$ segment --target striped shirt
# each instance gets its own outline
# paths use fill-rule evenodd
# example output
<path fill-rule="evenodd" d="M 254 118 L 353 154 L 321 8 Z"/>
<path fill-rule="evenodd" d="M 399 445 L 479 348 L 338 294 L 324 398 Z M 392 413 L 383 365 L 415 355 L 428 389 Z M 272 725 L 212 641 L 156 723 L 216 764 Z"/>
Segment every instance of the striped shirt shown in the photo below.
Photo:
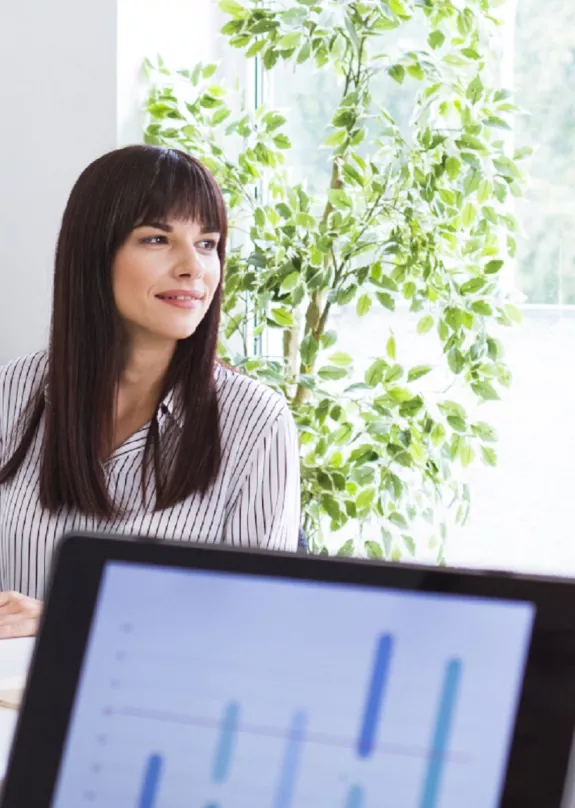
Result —
<path fill-rule="evenodd" d="M 125 441 L 104 464 L 109 490 L 122 515 L 105 520 L 66 507 L 53 514 L 42 507 L 39 500 L 39 479 L 44 429 L 43 418 L 24 462 L 11 480 L 0 486 L 0 589 L 15 590 L 34 597 L 42 598 L 55 545 L 62 535 L 71 531 L 100 531 L 185 541 L 261 547 L 296 551 L 300 513 L 298 438 L 296 427 L 285 401 L 276 393 L 257 381 L 217 365 L 215 375 L 220 415 L 222 462 L 218 478 L 205 495 L 194 494 L 175 506 L 159 511 L 153 509 L 155 489 L 153 477 L 149 478 L 148 506 L 142 500 L 141 477 L 148 426 L 144 427 Z M 17 445 L 19 419 L 31 397 L 46 384 L 47 353 L 41 352 L 12 362 L 0 369 L 0 465 L 9 458 Z M 158 410 L 160 442 L 167 426 L 181 421 L 169 395 Z"/>

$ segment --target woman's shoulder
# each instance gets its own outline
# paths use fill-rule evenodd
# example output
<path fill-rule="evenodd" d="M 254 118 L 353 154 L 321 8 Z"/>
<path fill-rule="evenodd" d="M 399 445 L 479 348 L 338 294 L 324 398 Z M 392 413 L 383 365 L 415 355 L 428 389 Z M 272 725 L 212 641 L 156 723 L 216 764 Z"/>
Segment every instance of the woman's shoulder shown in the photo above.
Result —
<path fill-rule="evenodd" d="M 38 388 L 46 376 L 48 361 L 47 352 L 43 350 L 16 359 L 0 367 L 0 419 L 5 421 L 8 415 L 17 415 L 16 410 L 20 411 L 25 408 L 31 396 Z"/>
<path fill-rule="evenodd" d="M 216 379 L 220 409 L 223 415 L 232 410 L 241 413 L 244 423 L 249 419 L 253 423 L 269 423 L 274 422 L 279 418 L 291 418 L 291 414 L 285 398 L 279 393 L 260 381 L 218 363 L 216 373 Z"/>

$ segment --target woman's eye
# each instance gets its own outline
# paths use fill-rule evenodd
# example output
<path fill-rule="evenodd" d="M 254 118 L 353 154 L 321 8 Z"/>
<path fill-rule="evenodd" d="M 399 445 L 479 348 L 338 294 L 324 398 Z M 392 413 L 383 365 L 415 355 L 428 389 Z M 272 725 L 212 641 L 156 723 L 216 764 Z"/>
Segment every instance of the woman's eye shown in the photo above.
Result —
<path fill-rule="evenodd" d="M 217 242 L 214 240 L 204 240 L 198 243 L 201 249 L 205 250 L 212 251 L 217 249 Z"/>
<path fill-rule="evenodd" d="M 168 242 L 166 236 L 160 235 L 155 235 L 153 236 L 149 236 L 143 239 L 142 238 L 142 243 L 149 244 L 164 244 Z"/>

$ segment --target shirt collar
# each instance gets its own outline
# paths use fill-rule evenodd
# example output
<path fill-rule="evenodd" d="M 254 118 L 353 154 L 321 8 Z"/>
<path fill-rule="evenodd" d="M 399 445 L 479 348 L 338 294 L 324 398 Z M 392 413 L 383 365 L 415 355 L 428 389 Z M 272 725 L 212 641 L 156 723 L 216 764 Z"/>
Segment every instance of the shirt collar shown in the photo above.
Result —
<path fill-rule="evenodd" d="M 175 422 L 182 430 L 185 420 L 185 415 L 181 400 L 176 391 L 173 388 L 164 398 L 160 404 L 159 411 L 161 416 L 170 416 Z M 223 367 L 217 361 L 214 366 L 214 377 L 217 390 L 220 387 L 223 375 Z"/>

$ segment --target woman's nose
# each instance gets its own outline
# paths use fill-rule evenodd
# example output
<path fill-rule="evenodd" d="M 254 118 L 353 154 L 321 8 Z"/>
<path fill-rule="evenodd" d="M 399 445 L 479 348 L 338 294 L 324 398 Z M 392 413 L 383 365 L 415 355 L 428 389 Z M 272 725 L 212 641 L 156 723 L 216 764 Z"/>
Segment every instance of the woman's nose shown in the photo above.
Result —
<path fill-rule="evenodd" d="M 200 256 L 194 246 L 191 245 L 183 250 L 181 258 L 177 265 L 177 273 L 179 277 L 200 277 L 204 274 L 205 268 Z"/>

